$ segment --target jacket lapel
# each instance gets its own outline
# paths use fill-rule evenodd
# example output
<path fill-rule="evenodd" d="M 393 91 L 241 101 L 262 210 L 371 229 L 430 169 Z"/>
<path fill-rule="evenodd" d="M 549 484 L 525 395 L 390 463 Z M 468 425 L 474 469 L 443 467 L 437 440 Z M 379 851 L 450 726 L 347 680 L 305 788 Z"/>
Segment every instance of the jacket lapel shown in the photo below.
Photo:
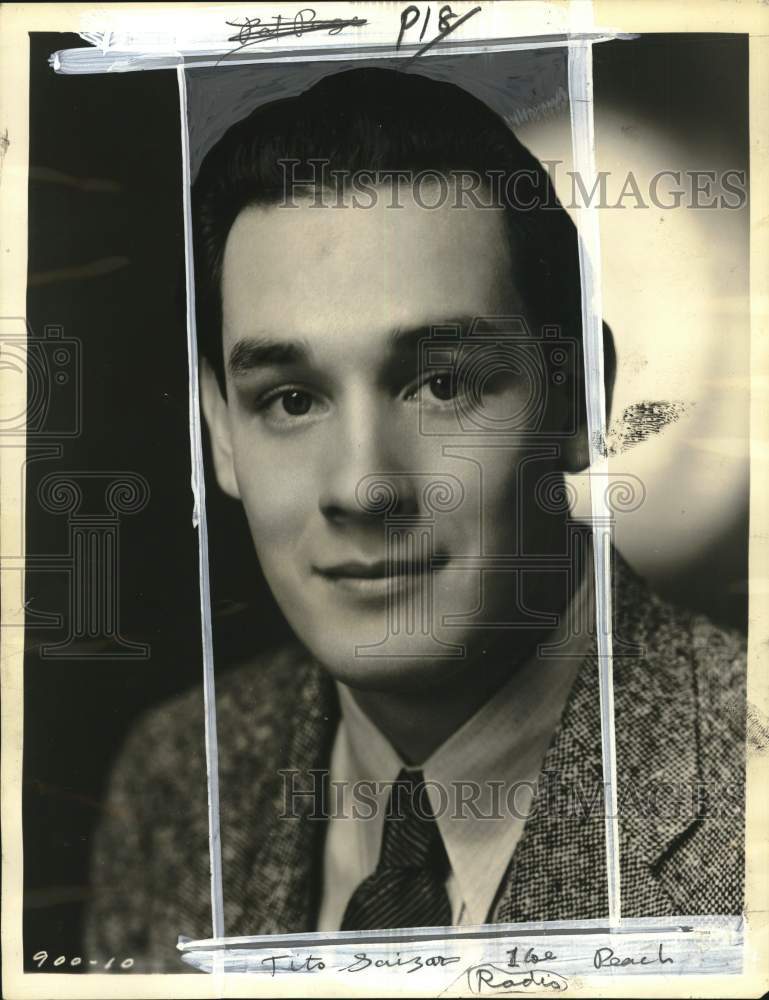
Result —
<path fill-rule="evenodd" d="M 602 804 L 599 797 L 602 782 L 599 713 L 597 709 L 597 659 L 593 653 L 586 658 L 578 674 L 559 727 L 544 758 L 538 794 L 505 878 L 493 917 L 495 922 L 520 922 L 553 919 L 572 919 L 604 915 L 606 900 L 606 868 L 603 838 Z"/>

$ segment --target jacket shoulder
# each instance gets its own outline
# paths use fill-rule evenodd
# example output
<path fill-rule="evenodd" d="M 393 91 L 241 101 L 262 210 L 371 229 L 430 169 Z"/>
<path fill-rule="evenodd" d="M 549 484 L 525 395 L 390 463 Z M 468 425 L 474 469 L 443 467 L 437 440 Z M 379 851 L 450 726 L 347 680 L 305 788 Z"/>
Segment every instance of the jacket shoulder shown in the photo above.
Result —
<path fill-rule="evenodd" d="M 629 889 L 628 914 L 669 913 L 741 913 L 743 895 L 746 639 L 737 631 L 719 626 L 702 615 L 680 607 L 655 595 L 637 576 L 620 571 L 626 588 L 618 600 L 620 614 L 615 623 L 619 636 L 636 644 L 617 659 L 615 679 L 617 758 L 620 784 L 629 793 L 620 826 L 626 847 L 624 881 Z"/>
<path fill-rule="evenodd" d="M 659 596 L 620 558 L 617 570 L 615 631 L 618 637 L 619 669 L 631 688 L 649 686 L 654 693 L 668 698 L 667 709 L 700 723 L 704 735 L 722 731 L 737 740 L 744 738 L 744 726 L 739 724 L 745 708 L 747 639 L 738 630 L 717 625 L 703 614 L 689 610 Z M 623 643 L 627 643 L 628 655 L 623 657 Z M 636 668 L 640 661 L 644 669 L 638 674 Z"/>
<path fill-rule="evenodd" d="M 91 895 L 86 914 L 86 946 L 93 955 L 120 953 L 135 956 L 137 972 L 181 970 L 175 943 L 179 932 L 200 938 L 211 935 L 204 702 L 202 684 L 151 709 L 134 724 L 112 770 L 101 820 L 95 835 L 91 859 Z M 248 777 L 252 795 L 257 801 L 277 758 L 297 692 L 303 686 L 311 660 L 298 648 L 288 647 L 261 656 L 223 673 L 216 683 L 217 728 L 219 735 L 219 776 L 225 876 L 238 877 L 241 869 L 228 856 L 242 848 L 228 831 L 237 829 Z"/>
<path fill-rule="evenodd" d="M 252 757 L 262 751 L 280 733 L 306 677 L 309 661 L 308 655 L 298 646 L 290 645 L 266 653 L 228 669 L 215 678 L 216 718 L 220 749 L 226 761 L 230 756 L 247 751 Z M 130 758 L 133 767 L 144 766 L 153 774 L 167 775 L 173 759 L 190 762 L 205 758 L 203 677 L 200 684 L 146 711 L 134 724 L 120 756 Z"/>

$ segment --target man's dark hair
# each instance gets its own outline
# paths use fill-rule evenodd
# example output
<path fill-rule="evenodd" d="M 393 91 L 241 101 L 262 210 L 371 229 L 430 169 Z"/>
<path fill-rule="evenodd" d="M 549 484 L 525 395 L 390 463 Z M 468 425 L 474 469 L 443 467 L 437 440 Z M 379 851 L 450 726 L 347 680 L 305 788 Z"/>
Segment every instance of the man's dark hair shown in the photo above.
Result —
<path fill-rule="evenodd" d="M 497 113 L 462 88 L 414 73 L 380 68 L 360 68 L 329 75 L 298 96 L 262 105 L 230 128 L 205 157 L 193 189 L 194 244 L 197 291 L 197 325 L 200 350 L 214 368 L 223 391 L 221 278 L 225 244 L 233 223 L 244 207 L 285 202 L 287 173 L 302 178 L 313 175 L 313 161 L 327 161 L 327 170 L 352 174 L 359 171 L 373 173 L 435 171 L 446 176 L 460 171 L 526 178 L 521 201 L 534 200 L 533 207 L 521 208 L 505 200 L 508 236 L 512 244 L 516 286 L 525 298 L 531 324 L 560 325 L 563 334 L 581 342 L 580 284 L 577 233 L 572 221 L 558 202 L 546 171 Z M 581 412 L 584 408 L 581 351 L 570 383 Z M 285 161 L 294 161 L 290 171 Z"/>

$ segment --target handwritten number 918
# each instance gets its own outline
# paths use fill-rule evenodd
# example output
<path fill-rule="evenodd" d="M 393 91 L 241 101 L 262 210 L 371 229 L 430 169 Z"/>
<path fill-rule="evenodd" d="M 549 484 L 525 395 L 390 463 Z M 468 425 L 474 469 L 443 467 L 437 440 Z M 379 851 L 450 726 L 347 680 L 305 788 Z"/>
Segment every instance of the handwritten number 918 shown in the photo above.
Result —
<path fill-rule="evenodd" d="M 134 958 L 125 958 L 115 967 L 116 960 L 115 956 L 110 957 L 106 962 L 102 963 L 94 959 L 84 962 L 80 956 L 74 956 L 68 960 L 66 955 L 58 955 L 51 964 L 55 967 L 60 967 L 66 965 L 70 968 L 76 968 L 84 964 L 92 968 L 99 965 L 105 970 L 110 970 L 114 968 L 118 968 L 122 970 L 128 970 L 132 968 L 134 964 Z M 37 965 L 38 969 L 42 968 L 47 962 L 49 958 L 49 953 L 43 949 L 33 954 L 32 959 Z"/>

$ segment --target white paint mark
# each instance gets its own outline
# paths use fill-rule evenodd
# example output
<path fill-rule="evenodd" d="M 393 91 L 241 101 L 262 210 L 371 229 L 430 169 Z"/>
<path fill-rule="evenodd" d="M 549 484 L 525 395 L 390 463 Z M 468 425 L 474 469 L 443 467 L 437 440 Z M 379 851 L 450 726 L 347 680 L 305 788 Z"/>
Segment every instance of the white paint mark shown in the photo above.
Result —
<path fill-rule="evenodd" d="M 603 776 L 605 789 L 605 824 L 609 919 L 610 926 L 618 926 L 621 918 L 621 898 L 613 687 L 610 511 L 605 489 L 609 471 L 605 445 L 606 430 L 599 219 L 594 205 L 589 203 L 578 208 L 583 340 L 590 461 L 590 482 L 595 585 Z M 568 59 L 573 168 L 590 190 L 597 179 L 594 129 L 592 51 L 590 41 L 569 46 Z"/>
<path fill-rule="evenodd" d="M 223 895 L 219 803 L 218 747 L 212 638 L 207 524 L 200 410 L 192 233 L 189 139 L 185 69 L 178 66 L 177 75 L 179 87 L 185 244 L 186 314 L 189 379 L 189 409 L 191 456 L 191 482 L 193 497 L 193 524 L 198 530 L 199 578 L 204 686 L 205 736 L 208 801 L 209 838 L 213 936 L 224 936 Z"/>

